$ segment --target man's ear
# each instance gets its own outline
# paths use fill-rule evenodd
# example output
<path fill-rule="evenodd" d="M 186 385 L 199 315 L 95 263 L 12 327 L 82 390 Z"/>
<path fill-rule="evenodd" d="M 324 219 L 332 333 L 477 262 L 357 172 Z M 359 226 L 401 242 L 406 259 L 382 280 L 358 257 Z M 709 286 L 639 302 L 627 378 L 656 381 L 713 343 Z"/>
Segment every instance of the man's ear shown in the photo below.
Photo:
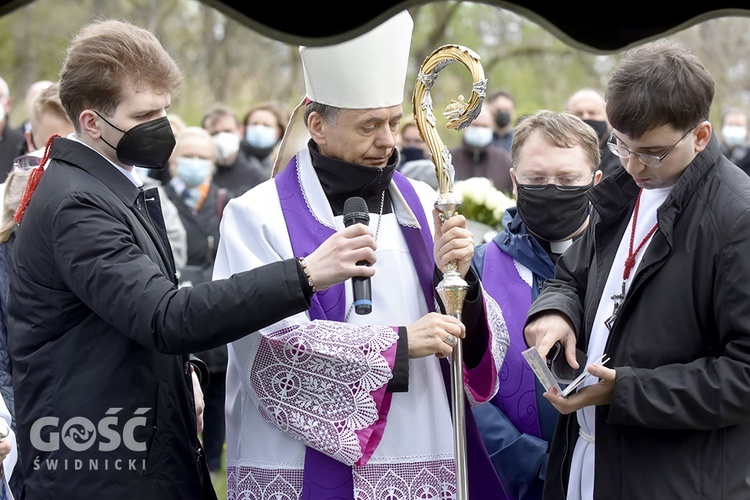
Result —
<path fill-rule="evenodd" d="M 510 166 L 509 171 L 512 182 L 512 192 L 513 196 L 517 199 L 518 198 L 517 191 L 518 193 L 516 174 L 515 170 L 512 166 L 511 168 Z"/>
<path fill-rule="evenodd" d="M 98 139 L 101 135 L 100 122 L 96 113 L 92 110 L 86 109 L 79 114 L 79 120 L 80 130 L 94 139 Z"/>
<path fill-rule="evenodd" d="M 696 127 L 695 153 L 698 153 L 704 150 L 708 144 L 712 134 L 712 127 L 711 123 L 707 120 L 705 120 Z"/>
<path fill-rule="evenodd" d="M 599 169 L 597 169 L 594 173 L 593 181 L 594 185 L 598 184 L 601 180 L 603 177 L 603 172 Z"/>
<path fill-rule="evenodd" d="M 322 146 L 326 145 L 326 123 L 322 116 L 317 112 L 313 112 L 308 116 L 307 123 L 308 132 L 315 143 Z"/>

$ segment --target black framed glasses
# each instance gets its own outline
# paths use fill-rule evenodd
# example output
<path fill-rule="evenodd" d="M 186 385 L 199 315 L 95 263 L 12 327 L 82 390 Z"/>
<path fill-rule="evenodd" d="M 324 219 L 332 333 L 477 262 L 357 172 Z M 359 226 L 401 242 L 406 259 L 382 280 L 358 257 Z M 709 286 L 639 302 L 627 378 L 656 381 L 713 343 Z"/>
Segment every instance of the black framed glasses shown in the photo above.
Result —
<path fill-rule="evenodd" d="M 698 126 L 696 125 L 688 130 L 679 140 L 670 147 L 661 156 L 645 153 L 632 151 L 622 145 L 617 143 L 620 139 L 612 132 L 607 144 L 612 153 L 625 161 L 633 154 L 642 164 L 648 167 L 659 167 L 661 163 L 674 149 L 682 141 Z"/>
<path fill-rule="evenodd" d="M 518 182 L 518 186 L 527 190 L 544 190 L 549 184 L 553 184 L 559 191 L 575 191 L 590 184 L 595 172 L 592 172 L 590 176 L 585 177 L 569 176 L 548 177 L 535 175 L 527 176 L 515 176 Z"/>

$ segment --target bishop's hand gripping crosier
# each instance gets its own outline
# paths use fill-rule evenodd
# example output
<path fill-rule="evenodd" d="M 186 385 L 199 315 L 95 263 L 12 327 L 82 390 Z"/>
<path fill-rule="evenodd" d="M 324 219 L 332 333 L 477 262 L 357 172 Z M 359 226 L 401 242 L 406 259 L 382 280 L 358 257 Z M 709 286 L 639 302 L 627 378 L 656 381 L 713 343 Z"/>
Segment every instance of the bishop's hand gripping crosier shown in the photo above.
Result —
<path fill-rule="evenodd" d="M 472 94 L 467 103 L 462 96 L 448 104 L 443 115 L 448 121 L 446 128 L 460 130 L 466 127 L 479 115 L 482 103 L 486 95 L 487 84 L 479 56 L 471 49 L 458 45 L 448 44 L 437 49 L 425 59 L 420 69 L 413 95 L 413 106 L 415 121 L 422 137 L 428 143 L 435 168 L 439 187 L 439 195 L 435 204 L 444 222 L 456 213 L 462 202 L 453 192 L 454 178 L 455 173 L 450 152 L 438 135 L 430 92 L 440 71 L 450 64 L 457 61 L 465 65 L 473 77 Z M 463 344 L 459 339 L 451 357 L 451 395 L 455 450 L 457 500 L 468 500 L 466 442 L 462 361 L 463 357 Z M 443 270 L 443 278 L 436 289 L 448 314 L 460 320 L 464 301 L 469 287 L 458 271 L 458 265 L 455 261 L 448 264 Z"/>

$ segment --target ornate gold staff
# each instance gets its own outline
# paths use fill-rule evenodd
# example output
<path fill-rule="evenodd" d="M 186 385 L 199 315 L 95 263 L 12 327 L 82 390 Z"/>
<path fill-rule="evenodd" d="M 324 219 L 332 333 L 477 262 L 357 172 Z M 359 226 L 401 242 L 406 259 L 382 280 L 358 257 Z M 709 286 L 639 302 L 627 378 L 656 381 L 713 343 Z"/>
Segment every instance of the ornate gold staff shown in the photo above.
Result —
<path fill-rule="evenodd" d="M 467 67 L 473 77 L 472 94 L 467 104 L 462 95 L 446 107 L 443 116 L 449 120 L 445 128 L 459 130 L 469 125 L 479 114 L 486 94 L 487 84 L 479 56 L 471 49 L 458 45 L 448 44 L 437 49 L 425 59 L 420 69 L 413 95 L 413 110 L 416 123 L 422 137 L 428 143 L 435 168 L 439 187 L 439 195 L 435 204 L 444 222 L 456 213 L 462 202 L 453 192 L 454 172 L 451 154 L 438 135 L 430 92 L 440 71 L 451 63 L 458 61 Z M 463 371 L 462 363 L 463 355 L 462 341 L 458 341 L 451 357 L 451 389 L 456 475 L 457 500 L 468 500 L 468 488 Z M 458 271 L 458 264 L 454 261 L 445 266 L 443 278 L 436 289 L 448 313 L 461 321 L 462 307 L 469 287 Z"/>

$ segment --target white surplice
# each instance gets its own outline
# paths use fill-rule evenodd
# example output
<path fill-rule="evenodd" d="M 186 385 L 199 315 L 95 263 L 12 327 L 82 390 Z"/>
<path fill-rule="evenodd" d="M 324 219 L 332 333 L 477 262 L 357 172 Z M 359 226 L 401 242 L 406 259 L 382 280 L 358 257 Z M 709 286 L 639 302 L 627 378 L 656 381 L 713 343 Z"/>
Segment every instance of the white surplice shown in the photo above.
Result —
<path fill-rule="evenodd" d="M 593 500 L 595 460 L 595 406 L 588 406 L 576 411 L 580 430 L 574 450 L 571 464 L 567 500 Z M 614 303 L 612 297 L 622 292 L 623 276 L 625 261 L 628 255 L 633 221 L 632 215 L 617 251 L 597 311 L 587 351 L 588 360 L 598 359 L 603 355 L 609 336 L 609 331 L 604 322 L 612 314 Z M 670 187 L 642 191 L 637 223 L 634 238 L 634 250 L 647 235 L 657 221 L 657 208 L 663 204 L 671 190 Z M 650 237 L 635 257 L 634 265 L 625 284 L 626 295 L 635 274 L 650 242 Z M 599 379 L 595 377 L 588 377 L 581 386 L 597 384 Z"/>
<path fill-rule="evenodd" d="M 455 494 L 455 470 L 451 415 L 438 357 L 433 356 L 409 360 L 409 392 L 394 393 L 389 407 L 381 406 L 383 389 L 391 377 L 398 326 L 407 326 L 429 312 L 410 253 L 398 223 L 419 228 L 416 218 L 393 183 L 389 188 L 394 212 L 383 216 L 371 215 L 370 228 L 378 229 L 376 273 L 371 279 L 373 307 L 369 315 L 350 314 L 348 322 L 311 321 L 307 313 L 296 314 L 229 345 L 227 381 L 226 420 L 228 490 L 230 498 L 300 498 L 306 444 L 310 444 L 352 467 L 356 498 L 382 498 L 385 491 L 399 498 L 452 498 Z M 214 278 L 223 278 L 267 263 L 294 257 L 274 180 L 268 180 L 230 202 L 224 212 Z M 509 342 L 502 314 L 493 299 L 483 295 L 491 334 L 491 361 L 465 373 L 466 393 L 471 405 L 489 400 L 497 392 L 497 374 Z M 319 222 L 340 232 L 344 227 L 342 216 L 334 216 L 314 171 L 307 149 L 298 153 L 299 177 L 307 205 Z M 410 180 L 418 194 L 433 235 L 432 208 L 437 195 L 428 184 Z M 483 380 L 485 394 L 477 393 L 470 380 Z M 352 302 L 351 283 L 345 282 L 347 310 Z M 347 415 L 343 425 L 339 416 Z"/>

